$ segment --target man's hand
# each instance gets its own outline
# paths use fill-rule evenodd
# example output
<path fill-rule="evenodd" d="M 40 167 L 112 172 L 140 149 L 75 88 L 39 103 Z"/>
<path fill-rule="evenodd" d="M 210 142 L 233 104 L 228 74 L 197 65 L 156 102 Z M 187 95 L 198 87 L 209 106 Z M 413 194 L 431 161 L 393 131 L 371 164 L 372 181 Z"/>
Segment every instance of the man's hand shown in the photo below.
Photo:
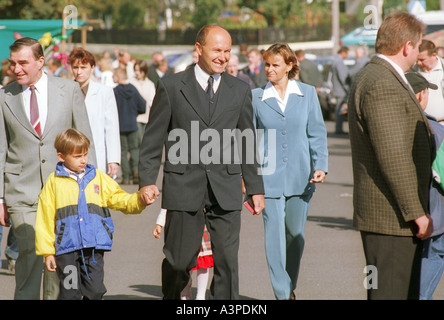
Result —
<path fill-rule="evenodd" d="M 255 194 L 257 195 L 252 195 L 252 199 L 254 206 L 255 214 L 258 215 L 260 214 L 265 207 L 265 202 L 264 195 L 260 194 Z"/>
<path fill-rule="evenodd" d="M 10 225 L 10 219 L 9 214 L 7 210 L 6 205 L 5 203 L 0 203 L 0 225 L 2 226 L 9 227 Z"/>
<path fill-rule="evenodd" d="M 414 220 L 418 227 L 418 231 L 416 235 L 419 239 L 424 240 L 425 240 L 430 237 L 430 236 L 433 231 L 433 223 L 432 219 L 429 214 L 426 214 Z"/>
<path fill-rule="evenodd" d="M 160 193 L 156 185 L 150 185 L 148 186 L 142 187 L 139 191 L 139 195 L 140 199 L 145 205 L 149 205 L 153 203 L 160 195 Z"/>

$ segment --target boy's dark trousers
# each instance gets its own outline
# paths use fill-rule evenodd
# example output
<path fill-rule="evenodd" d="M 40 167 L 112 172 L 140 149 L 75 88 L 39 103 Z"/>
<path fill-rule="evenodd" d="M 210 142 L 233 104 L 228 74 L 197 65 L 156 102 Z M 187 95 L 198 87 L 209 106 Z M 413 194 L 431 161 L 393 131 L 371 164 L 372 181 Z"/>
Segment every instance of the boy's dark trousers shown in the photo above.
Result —
<path fill-rule="evenodd" d="M 92 300 L 101 300 L 106 292 L 104 284 L 104 262 L 103 257 L 104 251 L 91 248 L 88 248 L 60 255 L 55 257 L 57 268 L 57 273 L 60 280 L 60 289 L 59 300 L 79 300 L 83 299 Z"/>

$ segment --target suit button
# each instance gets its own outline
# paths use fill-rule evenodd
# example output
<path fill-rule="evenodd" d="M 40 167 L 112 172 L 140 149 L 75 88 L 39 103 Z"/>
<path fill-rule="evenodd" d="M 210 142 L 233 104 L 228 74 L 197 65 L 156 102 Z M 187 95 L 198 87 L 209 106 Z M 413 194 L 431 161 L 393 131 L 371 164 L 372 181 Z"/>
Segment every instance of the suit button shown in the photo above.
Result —
<path fill-rule="evenodd" d="M 283 159 L 283 162 L 287 162 L 288 160 L 287 156 L 286 158 L 285 156 Z"/>
<path fill-rule="evenodd" d="M 43 146 L 45 144 L 42 142 L 40 142 L 40 146 Z"/>
<path fill-rule="evenodd" d="M 285 150 L 287 148 L 287 144 L 283 144 L 282 146 Z"/>
<path fill-rule="evenodd" d="M 47 161 L 44 159 L 40 162 L 45 163 Z"/>
<path fill-rule="evenodd" d="M 282 130 L 281 134 L 282 132 L 282 135 L 286 135 L 287 131 L 286 133 L 286 130 Z"/>

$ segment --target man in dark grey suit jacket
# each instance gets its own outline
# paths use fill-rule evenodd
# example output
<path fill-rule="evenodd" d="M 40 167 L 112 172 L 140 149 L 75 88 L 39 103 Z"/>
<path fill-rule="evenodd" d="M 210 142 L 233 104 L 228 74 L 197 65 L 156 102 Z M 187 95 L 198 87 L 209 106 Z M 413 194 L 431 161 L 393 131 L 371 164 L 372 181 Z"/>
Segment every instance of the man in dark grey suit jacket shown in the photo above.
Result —
<path fill-rule="evenodd" d="M 339 134 L 343 134 L 343 123 L 347 117 L 341 111 L 341 107 L 346 102 L 345 100 L 347 97 L 349 89 L 349 71 L 347 66 L 345 65 L 344 60 L 348 55 L 349 47 L 341 47 L 338 51 L 331 65 L 332 79 L 332 93 L 335 97 L 337 101 L 335 112 L 335 133 Z"/>
<path fill-rule="evenodd" d="M 42 187 L 47 178 L 56 168 L 57 158 L 54 141 L 58 133 L 70 127 L 74 127 L 86 134 L 93 144 L 91 131 L 82 93 L 78 84 L 71 80 L 46 75 L 41 71 L 45 61 L 41 45 L 36 39 L 22 38 L 13 43 L 10 47 L 11 52 L 10 57 L 11 67 L 18 79 L 0 90 L 0 221 L 2 225 L 7 224 L 10 216 L 18 242 L 19 256 L 16 265 L 16 280 L 15 299 L 40 299 L 43 259 L 35 254 L 35 237 L 34 228 L 38 197 Z M 40 130 L 30 122 L 30 106 L 32 99 L 31 86 L 35 86 L 39 115 Z M 54 272 L 55 281 L 45 282 L 44 290 L 51 284 L 53 293 L 44 293 L 45 298 L 56 298 L 58 293 L 58 279 Z M 91 164 L 96 164 L 95 150 L 92 144 L 90 151 Z"/>
<path fill-rule="evenodd" d="M 223 72 L 230 58 L 231 46 L 231 35 L 223 28 L 214 25 L 204 27 L 199 31 L 195 46 L 200 59 L 197 64 L 183 72 L 159 79 L 149 121 L 140 148 L 139 170 L 141 199 L 147 204 L 160 194 L 155 185 L 161 161 L 164 143 L 166 156 L 164 168 L 162 207 L 167 209 L 164 248 L 165 258 L 162 265 L 162 286 L 165 299 L 180 299 L 180 293 L 189 281 L 189 272 L 196 264 L 205 224 L 210 232 L 214 263 L 214 275 L 210 293 L 214 299 L 238 299 L 238 257 L 240 222 L 240 212 L 242 208 L 242 178 L 245 183 L 247 194 L 252 198 L 257 215 L 264 207 L 264 190 L 255 155 L 255 147 L 245 150 L 255 145 L 251 92 L 247 83 Z M 226 133 L 238 130 L 254 139 L 247 145 L 236 139 L 219 141 Z M 243 147 L 239 154 L 236 144 Z M 214 80 L 212 91 L 210 81 L 212 76 Z M 238 156 L 239 161 L 232 160 Z"/>
<path fill-rule="evenodd" d="M 416 60 L 423 30 L 423 24 L 409 13 L 397 12 L 386 17 L 378 31 L 375 48 L 377 54 L 364 69 L 359 72 L 352 86 L 348 102 L 349 112 L 349 122 L 354 181 L 353 203 L 354 207 L 354 224 L 361 232 L 367 266 L 377 267 L 367 277 L 368 299 L 419 299 L 419 282 L 422 241 L 430 236 L 432 228 L 428 205 L 431 176 L 431 166 L 434 155 L 434 138 L 422 109 L 405 77 L 405 73 L 412 68 Z"/>

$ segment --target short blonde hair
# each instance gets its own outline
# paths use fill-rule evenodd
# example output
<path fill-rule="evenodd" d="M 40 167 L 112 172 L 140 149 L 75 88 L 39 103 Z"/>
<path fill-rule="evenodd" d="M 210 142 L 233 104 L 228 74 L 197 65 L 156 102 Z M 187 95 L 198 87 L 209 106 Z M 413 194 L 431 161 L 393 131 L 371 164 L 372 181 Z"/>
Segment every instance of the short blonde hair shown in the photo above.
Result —
<path fill-rule="evenodd" d="M 76 152 L 81 152 L 88 151 L 90 144 L 90 140 L 81 132 L 73 128 L 70 128 L 58 134 L 55 140 L 54 146 L 58 153 L 62 153 L 63 155 L 67 155 L 72 154 Z"/>

